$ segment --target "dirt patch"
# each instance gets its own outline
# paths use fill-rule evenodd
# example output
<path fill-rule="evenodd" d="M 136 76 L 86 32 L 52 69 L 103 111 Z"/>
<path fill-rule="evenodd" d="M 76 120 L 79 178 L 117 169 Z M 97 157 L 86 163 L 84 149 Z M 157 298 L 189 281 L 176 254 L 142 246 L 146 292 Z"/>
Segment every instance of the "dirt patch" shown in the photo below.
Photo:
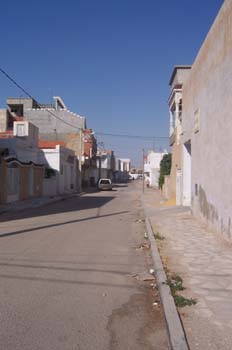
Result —
<path fill-rule="evenodd" d="M 129 301 L 118 309 L 114 310 L 109 320 L 108 326 L 107 328 L 110 333 L 111 340 L 110 343 L 110 350 L 122 350 L 126 349 L 141 350 L 165 350 L 169 349 L 163 316 L 163 312 L 160 303 L 157 307 L 152 306 L 154 299 L 153 291 L 151 290 L 150 286 L 145 286 L 140 288 L 141 292 L 132 296 Z"/>

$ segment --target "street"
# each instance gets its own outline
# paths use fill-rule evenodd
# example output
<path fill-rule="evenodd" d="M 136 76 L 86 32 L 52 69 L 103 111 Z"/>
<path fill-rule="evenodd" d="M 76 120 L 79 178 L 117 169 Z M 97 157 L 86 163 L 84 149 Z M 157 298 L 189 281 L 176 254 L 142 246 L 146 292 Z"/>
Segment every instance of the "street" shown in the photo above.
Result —
<path fill-rule="evenodd" d="M 24 210 L 14 214 L 4 214 L 0 216 L 0 346 L 3 350 L 68 349 L 89 350 L 120 349 L 147 350 L 154 349 L 161 350 L 168 349 L 167 333 L 161 305 L 154 307 L 153 303 L 158 297 L 150 286 L 151 282 L 136 278 L 149 270 L 152 265 L 148 250 L 138 249 L 144 240 L 144 226 L 139 198 L 141 187 L 141 181 L 135 181 L 127 186 L 118 186 L 112 191 L 97 192 L 74 197 L 35 209 Z"/>

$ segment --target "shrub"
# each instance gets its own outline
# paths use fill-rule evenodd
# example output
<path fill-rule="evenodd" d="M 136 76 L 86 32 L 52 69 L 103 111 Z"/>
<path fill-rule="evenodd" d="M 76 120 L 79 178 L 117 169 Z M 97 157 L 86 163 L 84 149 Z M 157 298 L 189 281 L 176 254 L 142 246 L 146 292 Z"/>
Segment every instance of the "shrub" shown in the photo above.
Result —
<path fill-rule="evenodd" d="M 164 155 L 160 163 L 160 170 L 159 183 L 159 187 L 161 190 L 164 183 L 164 179 L 165 175 L 169 175 L 171 171 L 172 157 L 171 153 L 169 153 Z"/>

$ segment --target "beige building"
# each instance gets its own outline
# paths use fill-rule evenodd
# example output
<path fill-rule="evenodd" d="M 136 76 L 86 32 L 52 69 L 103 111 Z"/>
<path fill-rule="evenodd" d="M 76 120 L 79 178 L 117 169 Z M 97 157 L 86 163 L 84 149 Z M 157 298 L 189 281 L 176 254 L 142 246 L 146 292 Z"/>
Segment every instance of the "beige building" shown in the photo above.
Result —
<path fill-rule="evenodd" d="M 181 205 L 183 201 L 182 196 L 182 146 L 180 141 L 182 133 L 182 89 L 185 82 L 190 72 L 191 66 L 175 66 L 169 83 L 171 91 L 168 101 L 169 108 L 170 122 L 170 144 L 172 151 L 172 164 L 171 171 L 170 175 L 165 177 L 165 182 L 163 188 L 163 193 L 166 198 L 173 201 L 173 204 Z"/>
<path fill-rule="evenodd" d="M 232 163 L 231 157 L 232 153 L 232 100 L 231 96 L 232 88 L 232 0 L 225 0 L 196 58 L 189 75 L 183 87 L 183 104 L 181 141 L 185 155 L 183 159 L 183 190 L 191 199 L 193 214 L 201 218 L 211 228 L 223 234 L 226 238 L 231 239 L 232 233 L 232 189 L 231 185 Z"/>

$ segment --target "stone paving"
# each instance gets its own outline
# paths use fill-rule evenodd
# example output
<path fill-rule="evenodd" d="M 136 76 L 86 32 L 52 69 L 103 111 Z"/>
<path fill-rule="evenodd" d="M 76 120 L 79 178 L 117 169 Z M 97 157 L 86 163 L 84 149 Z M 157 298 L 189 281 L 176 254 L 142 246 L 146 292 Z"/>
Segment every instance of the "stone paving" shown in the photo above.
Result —
<path fill-rule="evenodd" d="M 159 243 L 161 258 L 171 273 L 175 273 L 179 275 L 183 278 L 186 289 L 183 293 L 184 296 L 197 299 L 197 305 L 183 308 L 179 310 L 191 349 L 217 350 L 218 349 L 232 350 L 232 245 L 224 240 L 218 235 L 207 230 L 205 226 L 192 217 L 191 213 L 189 208 L 175 207 L 165 207 L 160 197 L 159 192 L 151 189 L 145 191 L 144 199 L 146 204 L 147 213 L 150 218 L 154 232 L 158 232 L 166 238 Z"/>

